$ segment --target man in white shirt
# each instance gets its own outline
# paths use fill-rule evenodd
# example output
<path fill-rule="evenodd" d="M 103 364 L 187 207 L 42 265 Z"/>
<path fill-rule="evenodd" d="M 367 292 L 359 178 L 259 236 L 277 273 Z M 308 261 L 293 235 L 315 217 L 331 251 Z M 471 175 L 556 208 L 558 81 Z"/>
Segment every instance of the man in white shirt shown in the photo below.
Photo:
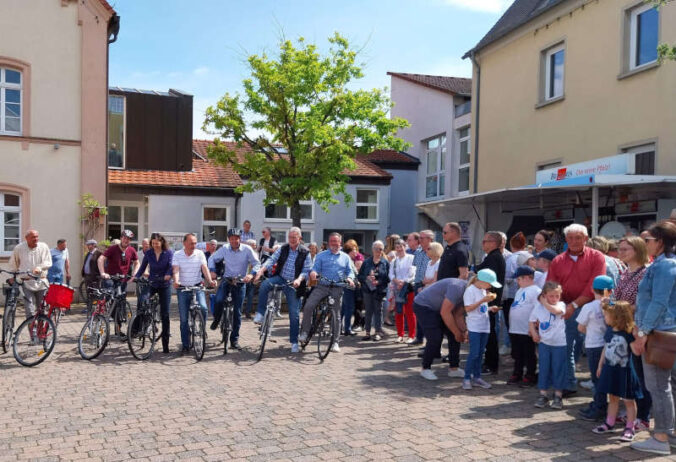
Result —
<path fill-rule="evenodd" d="M 209 286 L 214 286 L 215 282 L 211 278 L 207 265 L 207 261 L 204 253 L 200 250 L 196 249 L 197 240 L 195 234 L 189 233 L 183 237 L 183 249 L 174 253 L 172 262 L 173 270 L 174 288 L 177 289 L 177 298 L 179 311 L 182 348 L 183 355 L 189 351 L 190 343 L 190 334 L 188 322 L 189 309 L 192 295 L 190 292 L 183 292 L 180 288 L 181 286 L 188 287 L 200 284 L 203 276 Z M 197 301 L 200 306 L 206 325 L 207 313 L 207 307 L 204 291 L 199 291 L 197 294 Z"/>
<path fill-rule="evenodd" d="M 25 315 L 27 319 L 35 314 L 37 306 L 40 305 L 48 287 L 46 277 L 48 269 L 53 265 L 49 248 L 45 243 L 39 241 L 39 233 L 35 230 L 28 230 L 25 236 L 26 241 L 19 244 L 14 248 L 9 263 L 9 270 L 17 272 L 29 272 L 36 276 L 40 276 L 40 280 L 32 279 L 25 280 L 23 284 Z"/>

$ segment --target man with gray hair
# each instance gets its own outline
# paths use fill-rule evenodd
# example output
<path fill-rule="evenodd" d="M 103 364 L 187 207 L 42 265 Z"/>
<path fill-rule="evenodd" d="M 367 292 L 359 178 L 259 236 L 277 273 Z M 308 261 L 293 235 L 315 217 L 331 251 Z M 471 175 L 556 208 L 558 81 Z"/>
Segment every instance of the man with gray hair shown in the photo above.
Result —
<path fill-rule="evenodd" d="M 566 305 L 566 312 L 563 316 L 566 322 L 567 360 L 567 384 L 563 396 L 569 396 L 576 391 L 577 382 L 575 376 L 575 344 L 578 339 L 578 334 L 576 318 L 582 306 L 595 298 L 592 288 L 593 280 L 597 276 L 606 274 L 606 264 L 604 255 L 600 252 L 585 245 L 588 239 L 587 227 L 579 224 L 571 224 L 563 230 L 568 248 L 565 252 L 558 255 L 552 260 L 547 276 L 547 281 L 555 281 L 562 285 L 561 299 Z"/>
<path fill-rule="evenodd" d="M 48 287 L 46 278 L 48 269 L 52 266 L 52 261 L 49 247 L 43 242 L 39 242 L 39 234 L 37 230 L 30 229 L 25 235 L 25 241 L 17 245 L 13 250 L 12 255 L 9 261 L 9 271 L 20 272 L 28 272 L 35 276 L 40 276 L 38 280 L 31 278 L 23 282 L 23 286 L 25 315 L 27 319 L 36 313 L 36 308 L 40 305 Z"/>
<path fill-rule="evenodd" d="M 506 249 L 507 237 L 505 233 L 501 231 L 497 231 L 497 232 L 500 236 L 501 237 L 500 250 L 502 254 L 505 259 L 512 255 L 512 252 Z"/>

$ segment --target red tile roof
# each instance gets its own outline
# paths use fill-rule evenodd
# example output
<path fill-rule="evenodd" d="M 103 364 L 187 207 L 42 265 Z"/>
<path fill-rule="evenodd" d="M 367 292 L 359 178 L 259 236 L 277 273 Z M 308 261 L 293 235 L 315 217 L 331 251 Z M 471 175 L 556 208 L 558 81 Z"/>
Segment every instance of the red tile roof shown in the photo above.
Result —
<path fill-rule="evenodd" d="M 112 6 L 105 0 L 99 0 L 99 2 L 103 5 L 105 9 L 114 13 L 115 12 Z"/>
<path fill-rule="evenodd" d="M 213 142 L 206 140 L 193 140 L 193 152 L 198 155 L 193 156 L 193 171 L 132 170 L 109 169 L 109 183 L 120 185 L 167 186 L 182 187 L 232 189 L 243 184 L 240 177 L 231 166 L 218 166 L 208 159 L 207 147 Z M 373 178 L 388 179 L 393 176 L 362 156 L 355 158 L 356 165 L 355 171 L 344 172 L 354 178 L 361 178 L 366 177 Z M 239 149 L 234 142 L 225 142 L 241 156 L 250 151 L 246 144 Z"/>
<path fill-rule="evenodd" d="M 472 80 L 468 78 L 460 78 L 456 77 L 440 76 L 417 74 L 392 72 L 388 72 L 387 74 L 393 76 L 424 86 L 442 91 L 450 94 L 464 96 L 470 96 L 471 94 Z"/>

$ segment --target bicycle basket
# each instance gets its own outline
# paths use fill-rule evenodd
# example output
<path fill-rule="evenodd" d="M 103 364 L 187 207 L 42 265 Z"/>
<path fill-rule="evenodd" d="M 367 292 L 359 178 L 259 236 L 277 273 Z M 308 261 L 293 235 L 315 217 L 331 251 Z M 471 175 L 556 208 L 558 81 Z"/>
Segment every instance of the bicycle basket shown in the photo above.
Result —
<path fill-rule="evenodd" d="M 74 293 L 74 289 L 66 285 L 55 283 L 50 285 L 45 296 L 45 303 L 53 307 L 69 309 L 71 305 Z"/>

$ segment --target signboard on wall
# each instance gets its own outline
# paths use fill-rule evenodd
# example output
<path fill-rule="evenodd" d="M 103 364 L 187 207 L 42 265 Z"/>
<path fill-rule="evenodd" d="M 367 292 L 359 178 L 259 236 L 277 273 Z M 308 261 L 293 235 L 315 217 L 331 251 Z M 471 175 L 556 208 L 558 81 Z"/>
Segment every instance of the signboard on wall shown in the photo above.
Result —
<path fill-rule="evenodd" d="M 634 174 L 634 154 L 626 153 L 603 158 L 562 166 L 552 168 L 536 172 L 536 184 L 540 184 L 553 182 L 585 176 L 603 174 Z"/>
<path fill-rule="evenodd" d="M 167 242 L 169 248 L 175 251 L 183 249 L 183 237 L 185 233 L 169 232 L 161 232 L 162 236 L 164 236 Z"/>

